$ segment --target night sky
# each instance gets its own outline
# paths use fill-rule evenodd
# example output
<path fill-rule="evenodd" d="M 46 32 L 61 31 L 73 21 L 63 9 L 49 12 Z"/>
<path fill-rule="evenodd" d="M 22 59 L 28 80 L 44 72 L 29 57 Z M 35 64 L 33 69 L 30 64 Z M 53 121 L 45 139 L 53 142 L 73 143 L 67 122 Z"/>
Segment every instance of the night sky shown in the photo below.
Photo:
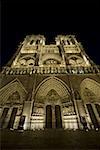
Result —
<path fill-rule="evenodd" d="M 100 8 L 98 3 L 89 3 L 83 2 L 85 3 L 79 2 L 70 3 L 50 2 L 44 2 L 38 3 L 34 2 L 18 1 L 13 0 L 12 2 L 8 0 L 3 0 L 1 6 L 2 10 L 1 17 L 1 44 L 1 65 L 3 66 L 8 62 L 15 52 L 19 43 L 23 40 L 26 35 L 31 34 L 44 34 L 47 39 L 48 42 L 50 43 L 54 41 L 54 37 L 58 34 L 75 34 L 78 39 L 79 40 L 80 40 L 84 47 L 86 51 L 86 52 L 90 57 L 96 64 L 100 64 L 100 37 L 99 39 L 100 31 L 100 22 L 99 24 L 100 18 L 100 11 L 99 13 Z"/>

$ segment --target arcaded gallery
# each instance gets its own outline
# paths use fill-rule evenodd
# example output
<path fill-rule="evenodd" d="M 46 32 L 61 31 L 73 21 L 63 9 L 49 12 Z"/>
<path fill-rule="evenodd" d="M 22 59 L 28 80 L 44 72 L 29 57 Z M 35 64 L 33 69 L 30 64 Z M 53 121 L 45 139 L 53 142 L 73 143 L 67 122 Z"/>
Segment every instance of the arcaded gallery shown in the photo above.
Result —
<path fill-rule="evenodd" d="M 50 128 L 52 129 L 57 128 L 61 128 L 65 130 L 75 130 L 79 129 L 84 130 L 84 129 L 91 130 L 91 129 L 98 130 L 100 127 L 100 67 L 93 62 L 86 53 L 86 51 L 81 44 L 74 35 L 58 35 L 55 39 L 54 43 L 46 44 L 46 38 L 42 35 L 28 35 L 19 45 L 16 52 L 7 64 L 2 69 L 0 76 L 1 81 L 0 88 L 0 128 L 4 129 L 23 130 L 44 130 Z"/>

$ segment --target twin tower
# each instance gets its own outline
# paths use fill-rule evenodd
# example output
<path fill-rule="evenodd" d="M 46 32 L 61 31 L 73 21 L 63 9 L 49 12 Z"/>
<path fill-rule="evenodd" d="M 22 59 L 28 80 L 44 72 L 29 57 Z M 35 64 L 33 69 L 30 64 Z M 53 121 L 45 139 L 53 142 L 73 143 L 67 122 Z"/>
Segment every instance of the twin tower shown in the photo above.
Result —
<path fill-rule="evenodd" d="M 47 45 L 45 42 L 46 40 L 43 35 L 28 35 L 20 44 L 16 52 L 12 58 L 7 65 L 3 67 L 0 75 L 1 80 L 0 89 L 0 128 L 18 129 L 31 130 L 43 130 L 47 128 L 61 128 L 65 130 L 70 129 L 76 130 L 77 129 L 100 129 L 100 67 L 95 64 L 89 57 L 86 53 L 80 42 L 77 41 L 74 35 L 58 35 L 55 39 L 55 44 L 51 44 Z"/>

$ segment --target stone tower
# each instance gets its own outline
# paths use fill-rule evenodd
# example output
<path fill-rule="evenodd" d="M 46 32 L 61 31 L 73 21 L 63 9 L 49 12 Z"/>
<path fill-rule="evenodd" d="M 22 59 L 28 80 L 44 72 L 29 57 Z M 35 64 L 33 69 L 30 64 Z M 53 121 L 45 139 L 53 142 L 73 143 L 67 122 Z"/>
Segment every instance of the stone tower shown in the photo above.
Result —
<path fill-rule="evenodd" d="M 28 129 L 32 130 L 50 128 L 75 129 L 98 129 L 100 126 L 100 67 L 95 64 L 88 56 L 82 46 L 80 42 L 77 41 L 74 35 L 58 35 L 55 39 L 55 44 L 45 45 L 45 37 L 41 35 L 28 35 L 24 40 L 19 46 L 14 56 L 2 70 L 0 76 L 1 82 L 0 87 L 0 113 L 1 121 L 0 127 L 3 128 L 24 129 L 24 130 Z"/>

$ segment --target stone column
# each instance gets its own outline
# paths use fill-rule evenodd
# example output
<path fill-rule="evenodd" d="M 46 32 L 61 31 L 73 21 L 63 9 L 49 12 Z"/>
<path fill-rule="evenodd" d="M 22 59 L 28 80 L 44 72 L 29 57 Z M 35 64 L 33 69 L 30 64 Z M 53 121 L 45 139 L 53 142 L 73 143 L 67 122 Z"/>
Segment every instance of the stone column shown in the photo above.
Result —
<path fill-rule="evenodd" d="M 42 61 L 42 46 L 39 46 L 40 52 L 39 58 L 39 62 L 38 63 L 40 67 L 43 66 Z"/>
<path fill-rule="evenodd" d="M 75 108 L 78 121 L 78 125 L 80 129 L 82 129 L 82 125 L 80 121 L 79 111 L 78 106 L 78 102 L 76 101 L 79 101 L 74 99 L 74 104 Z"/>
<path fill-rule="evenodd" d="M 63 61 L 62 59 L 62 65 L 65 66 L 66 62 L 65 64 L 65 59 L 64 52 L 62 52 L 62 57 Z"/>
<path fill-rule="evenodd" d="M 21 115 L 22 109 L 21 107 L 21 111 L 19 106 L 18 108 L 15 119 L 13 127 L 14 129 L 18 129 L 19 124 Z"/>
<path fill-rule="evenodd" d="M 32 101 L 25 101 L 22 115 L 25 116 L 25 120 L 24 127 L 25 131 L 27 129 L 30 129 L 30 120 L 32 111 L 32 107 L 33 103 Z"/>
<path fill-rule="evenodd" d="M 77 100 L 77 104 L 79 112 L 79 115 L 82 116 L 86 116 L 85 109 L 83 105 L 81 100 Z"/>
<path fill-rule="evenodd" d="M 56 124 L 55 112 L 55 106 L 52 106 L 52 128 L 56 128 L 55 122 Z"/>
<path fill-rule="evenodd" d="M 20 120 L 20 116 L 16 116 L 15 119 L 13 127 L 14 129 L 18 129 L 19 122 Z"/>

